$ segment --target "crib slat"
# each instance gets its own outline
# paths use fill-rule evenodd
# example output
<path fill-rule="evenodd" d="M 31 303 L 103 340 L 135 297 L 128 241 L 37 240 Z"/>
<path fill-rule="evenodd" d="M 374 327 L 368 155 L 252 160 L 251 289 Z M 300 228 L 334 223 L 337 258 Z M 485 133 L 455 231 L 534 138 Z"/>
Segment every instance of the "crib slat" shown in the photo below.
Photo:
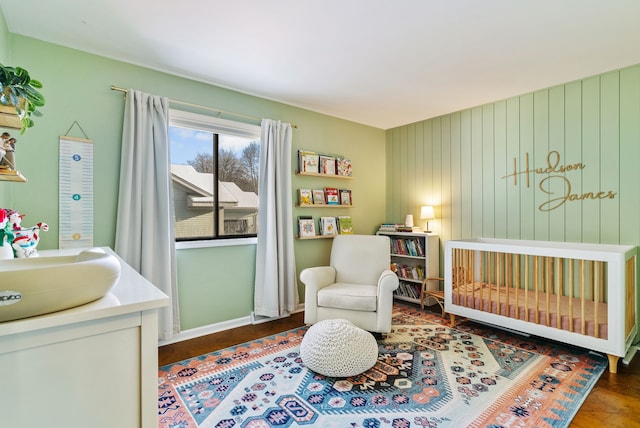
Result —
<path fill-rule="evenodd" d="M 564 284 L 564 258 L 555 258 L 557 266 L 556 271 L 556 318 L 557 316 L 556 324 L 556 328 L 562 328 L 562 319 L 561 298 L 563 294 L 564 290 L 563 284 Z"/>
<path fill-rule="evenodd" d="M 569 331 L 572 332 L 574 331 L 573 314 L 573 306 L 574 288 L 575 284 L 574 277 L 574 259 L 569 259 L 569 317 Z"/>
<path fill-rule="evenodd" d="M 551 309 L 550 308 L 550 294 L 549 290 L 552 280 L 552 276 L 551 278 L 552 272 L 551 265 L 552 259 L 549 257 L 545 257 L 546 273 L 545 277 L 545 281 L 546 311 L 545 310 L 546 316 L 546 326 L 550 326 Z"/>
<path fill-rule="evenodd" d="M 585 302 L 586 284 L 586 267 L 585 260 L 580 260 L 580 290 L 581 312 L 581 334 L 585 335 L 586 330 L 585 313 L 586 300 Z"/>
<path fill-rule="evenodd" d="M 497 286 L 496 293 L 496 302 L 497 300 L 496 310 L 497 314 L 501 315 L 501 309 L 500 288 L 501 284 L 500 277 L 501 270 L 500 261 L 500 253 L 494 253 L 495 261 L 495 282 Z"/>
<path fill-rule="evenodd" d="M 535 313 L 536 317 L 535 322 L 536 324 L 540 324 L 540 302 L 539 298 L 538 289 L 540 286 L 540 280 L 538 274 L 539 269 L 539 265 L 538 256 L 533 256 L 533 280 L 534 296 L 533 301 L 535 305 Z"/>
<path fill-rule="evenodd" d="M 520 256 L 516 254 L 515 261 L 515 278 L 514 287 L 515 297 L 516 319 L 520 319 L 519 314 L 519 295 L 520 295 L 519 291 L 521 287 L 520 272 Z"/>
<path fill-rule="evenodd" d="M 465 268 L 468 269 L 469 273 L 465 275 L 465 271 L 462 272 L 465 278 L 464 285 L 465 283 L 465 295 L 468 295 L 468 291 L 466 285 L 471 283 L 472 287 L 472 293 L 473 303 L 472 303 L 474 310 L 476 307 L 475 289 L 473 287 L 473 281 L 475 277 L 475 264 L 472 259 L 473 255 L 469 250 L 466 259 L 466 264 Z M 481 263 L 480 269 L 482 269 L 482 265 Z"/>
<path fill-rule="evenodd" d="M 505 254 L 504 271 L 505 286 L 507 290 L 507 311 L 506 315 L 511 317 L 511 296 L 510 292 L 513 285 L 513 256 L 510 252 L 509 254 Z M 518 317 L 518 306 L 516 303 L 516 320 Z M 516 292 L 516 296 L 518 295 Z"/>
<path fill-rule="evenodd" d="M 529 303 L 528 297 L 529 289 L 529 256 L 525 255 L 524 254 L 525 262 L 525 271 L 524 275 L 525 281 L 525 319 L 528 323 L 529 319 L 529 307 L 528 303 Z"/>
<path fill-rule="evenodd" d="M 593 298 L 594 310 L 594 337 L 599 338 L 599 327 L 598 329 L 599 321 L 599 311 L 598 311 L 600 299 L 602 279 L 601 276 L 602 262 L 595 262 L 593 275 L 596 281 Z"/>

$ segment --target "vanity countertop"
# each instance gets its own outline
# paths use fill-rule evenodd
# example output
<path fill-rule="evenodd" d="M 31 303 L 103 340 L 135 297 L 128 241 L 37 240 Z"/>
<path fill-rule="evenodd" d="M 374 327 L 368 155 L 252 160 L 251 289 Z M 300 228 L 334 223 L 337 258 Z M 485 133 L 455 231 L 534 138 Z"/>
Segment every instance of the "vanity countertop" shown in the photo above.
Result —
<path fill-rule="evenodd" d="M 159 308 L 166 306 L 169 301 L 168 297 L 149 281 L 143 277 L 125 262 L 111 249 L 103 246 L 103 250 L 115 255 L 121 263 L 121 273 L 117 282 L 103 298 L 83 305 L 65 310 L 43 315 L 0 323 L 0 337 L 39 330 L 47 328 L 58 327 L 81 322 L 99 319 Z M 65 249 L 63 250 L 45 250 L 39 251 L 40 257 L 50 257 L 76 255 L 83 249 Z"/>

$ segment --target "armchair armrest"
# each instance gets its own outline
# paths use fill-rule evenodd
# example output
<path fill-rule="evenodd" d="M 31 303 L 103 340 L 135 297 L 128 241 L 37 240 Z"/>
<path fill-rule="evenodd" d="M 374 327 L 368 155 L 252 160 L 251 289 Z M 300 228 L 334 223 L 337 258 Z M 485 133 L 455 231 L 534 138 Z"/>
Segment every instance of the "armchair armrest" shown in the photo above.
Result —
<path fill-rule="evenodd" d="M 335 283 L 336 273 L 335 269 L 330 266 L 322 266 L 318 267 L 314 267 L 303 269 L 300 274 L 301 281 L 305 284 L 306 290 L 316 293 L 320 289 L 331 284 Z"/>
<path fill-rule="evenodd" d="M 399 281 L 398 277 L 394 272 L 389 269 L 383 271 L 378 281 L 378 297 L 385 294 L 391 294 L 397 289 L 399 285 Z"/>
<path fill-rule="evenodd" d="M 306 324 L 314 324 L 317 320 L 317 294 L 320 289 L 334 283 L 336 278 L 336 271 L 333 267 L 327 266 L 320 266 L 303 269 L 300 274 L 300 280 L 305 284 L 305 316 L 304 314 Z"/>

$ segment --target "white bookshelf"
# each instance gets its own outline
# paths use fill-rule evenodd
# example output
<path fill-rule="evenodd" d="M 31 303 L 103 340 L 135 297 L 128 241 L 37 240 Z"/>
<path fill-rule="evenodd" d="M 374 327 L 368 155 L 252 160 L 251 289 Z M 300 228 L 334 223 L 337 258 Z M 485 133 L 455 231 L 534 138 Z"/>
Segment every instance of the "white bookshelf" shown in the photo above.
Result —
<path fill-rule="evenodd" d="M 422 283 L 425 277 L 431 278 L 439 276 L 439 239 L 438 235 L 419 232 L 396 232 L 378 231 L 377 234 L 388 236 L 391 242 L 391 263 L 395 268 L 401 284 L 394 293 L 394 299 L 420 304 L 422 291 Z M 429 281 L 428 286 L 431 291 L 437 290 L 439 286 L 439 281 Z M 435 300 L 430 298 L 425 304 L 429 305 L 436 304 Z"/>

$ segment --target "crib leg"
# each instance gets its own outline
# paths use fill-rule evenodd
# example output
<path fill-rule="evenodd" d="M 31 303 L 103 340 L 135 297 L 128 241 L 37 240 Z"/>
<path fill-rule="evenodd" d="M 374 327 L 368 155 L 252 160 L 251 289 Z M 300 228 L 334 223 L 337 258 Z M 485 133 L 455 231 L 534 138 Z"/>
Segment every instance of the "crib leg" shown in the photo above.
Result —
<path fill-rule="evenodd" d="M 608 354 L 609 366 L 609 372 L 613 374 L 617 374 L 617 368 L 619 357 L 614 355 Z"/>
<path fill-rule="evenodd" d="M 449 314 L 450 317 L 450 321 L 451 327 L 455 327 L 455 315 L 453 314 Z"/>

